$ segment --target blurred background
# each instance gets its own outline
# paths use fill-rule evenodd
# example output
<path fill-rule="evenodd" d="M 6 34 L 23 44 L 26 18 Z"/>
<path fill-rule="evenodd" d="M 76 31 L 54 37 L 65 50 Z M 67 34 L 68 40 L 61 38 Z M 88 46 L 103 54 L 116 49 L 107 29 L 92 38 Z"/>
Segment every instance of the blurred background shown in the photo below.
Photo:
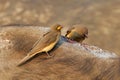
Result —
<path fill-rule="evenodd" d="M 120 0 L 0 0 L 0 25 L 19 25 L 17 24 L 24 25 L 30 25 L 45 26 L 49 26 L 53 24 L 58 23 L 68 26 L 75 24 L 85 24 L 89 30 L 89 38 L 84 41 L 87 43 L 93 45 L 95 45 L 103 49 L 108 50 L 112 52 L 114 52 L 120 55 L 120 13 Z"/>

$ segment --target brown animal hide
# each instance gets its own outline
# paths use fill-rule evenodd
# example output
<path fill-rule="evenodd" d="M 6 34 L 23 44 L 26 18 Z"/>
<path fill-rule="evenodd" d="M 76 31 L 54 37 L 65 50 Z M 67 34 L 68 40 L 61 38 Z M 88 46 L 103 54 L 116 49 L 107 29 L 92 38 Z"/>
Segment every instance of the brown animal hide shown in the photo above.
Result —
<path fill-rule="evenodd" d="M 61 38 L 59 42 L 56 47 L 50 53 L 50 54 L 54 54 L 55 56 L 51 58 L 47 58 L 47 55 L 43 53 L 36 56 L 27 62 L 25 64 L 18 67 L 17 64 L 22 58 L 26 56 L 26 55 L 30 50 L 35 42 L 36 41 L 45 33 L 49 30 L 49 28 L 33 26 L 29 27 L 24 27 L 10 26 L 8 27 L 0 27 L 0 80 L 120 80 L 120 62 L 118 57 L 115 53 L 111 53 L 107 51 L 105 51 L 97 47 L 85 44 L 76 43 L 72 43 L 66 42 L 66 39 L 61 36 Z"/>

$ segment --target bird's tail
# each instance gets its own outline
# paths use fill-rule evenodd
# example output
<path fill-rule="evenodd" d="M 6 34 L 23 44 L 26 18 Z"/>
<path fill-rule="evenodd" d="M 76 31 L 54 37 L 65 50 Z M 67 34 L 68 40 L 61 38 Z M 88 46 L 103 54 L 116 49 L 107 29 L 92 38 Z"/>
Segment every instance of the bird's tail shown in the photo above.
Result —
<path fill-rule="evenodd" d="M 37 54 L 31 54 L 33 55 L 28 55 L 21 60 L 17 65 L 18 66 L 20 66 L 30 59 L 36 55 Z"/>

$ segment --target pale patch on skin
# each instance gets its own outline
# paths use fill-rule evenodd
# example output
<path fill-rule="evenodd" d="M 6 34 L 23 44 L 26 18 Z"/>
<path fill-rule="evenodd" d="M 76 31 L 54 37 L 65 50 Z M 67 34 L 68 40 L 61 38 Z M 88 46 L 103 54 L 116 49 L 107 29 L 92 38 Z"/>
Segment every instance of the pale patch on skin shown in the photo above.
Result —
<path fill-rule="evenodd" d="M 6 32 L 3 33 L 1 30 L 0 35 L 0 47 L 1 51 L 3 49 L 8 49 L 12 44 L 12 42 L 8 39 L 4 37 L 2 37 L 6 35 Z"/>
<path fill-rule="evenodd" d="M 99 58 L 106 58 L 104 59 L 109 58 L 114 58 L 118 57 L 115 53 L 107 51 L 108 50 L 101 50 L 103 49 L 96 47 L 98 46 L 91 46 L 86 44 L 82 44 L 74 43 L 73 46 L 75 46 L 77 48 L 82 49 L 90 53 Z M 78 48 L 78 46 L 79 46 L 79 47 Z"/>
<path fill-rule="evenodd" d="M 0 39 L 0 45 L 1 43 L 0 47 L 1 49 L 4 48 L 9 44 L 10 46 L 9 42 L 10 44 L 10 40 L 6 40 L 8 39 L 4 40 Z"/>
<path fill-rule="evenodd" d="M 119 57 L 114 53 L 112 51 L 112 53 L 101 49 L 95 46 L 90 46 L 90 48 L 88 48 L 88 50 L 89 52 L 94 54 L 96 56 L 102 58 L 114 58 Z"/>
<path fill-rule="evenodd" d="M 42 26 L 40 27 L 37 28 L 43 31 L 49 31 L 51 29 L 49 27 Z M 36 25 L 36 27 L 37 27 L 37 26 Z"/>

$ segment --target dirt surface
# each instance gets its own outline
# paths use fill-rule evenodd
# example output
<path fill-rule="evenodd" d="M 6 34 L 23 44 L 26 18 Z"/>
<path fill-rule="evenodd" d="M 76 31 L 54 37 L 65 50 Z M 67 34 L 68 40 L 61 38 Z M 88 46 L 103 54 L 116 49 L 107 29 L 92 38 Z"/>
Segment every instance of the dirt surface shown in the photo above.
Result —
<path fill-rule="evenodd" d="M 52 0 L 53 1 L 47 0 L 0 0 L 0 25 L 18 25 L 16 24 L 25 25 L 31 25 L 50 26 L 51 24 L 58 23 L 62 24 L 66 26 L 67 26 L 75 24 L 84 24 L 88 27 L 89 31 L 89 38 L 85 41 L 86 43 L 98 46 L 101 48 L 114 52 L 120 55 L 120 35 L 119 37 L 120 29 L 120 6 L 120 0 L 58 0 L 60 1 Z"/>

